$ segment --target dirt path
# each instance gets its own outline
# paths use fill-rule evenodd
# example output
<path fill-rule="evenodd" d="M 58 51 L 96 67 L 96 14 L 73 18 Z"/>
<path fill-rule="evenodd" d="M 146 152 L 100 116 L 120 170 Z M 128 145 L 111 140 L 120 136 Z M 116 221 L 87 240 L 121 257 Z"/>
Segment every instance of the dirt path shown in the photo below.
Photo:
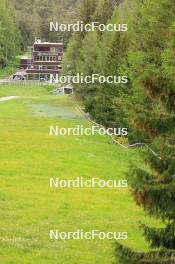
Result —
<path fill-rule="evenodd" d="M 4 97 L 0 98 L 0 102 L 5 101 L 6 101 L 14 99 L 19 98 L 19 96 L 6 96 L 8 97 Z"/>
<path fill-rule="evenodd" d="M 6 101 L 14 99 L 21 98 L 34 99 L 38 99 L 41 97 L 29 97 L 15 96 L 6 96 L 8 97 L 4 97 L 0 98 L 0 102 Z"/>

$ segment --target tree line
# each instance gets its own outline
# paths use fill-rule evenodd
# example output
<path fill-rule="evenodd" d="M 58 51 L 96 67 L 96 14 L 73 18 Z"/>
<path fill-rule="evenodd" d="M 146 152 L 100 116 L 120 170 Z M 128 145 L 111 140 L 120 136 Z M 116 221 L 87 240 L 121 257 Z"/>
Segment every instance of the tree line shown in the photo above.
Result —
<path fill-rule="evenodd" d="M 158 264 L 162 263 L 171 264 L 175 263 L 175 136 L 175 62 L 174 58 L 175 52 L 175 0 L 136 0 L 122 1 L 102 0 L 98 1 L 84 0 L 79 11 L 79 19 L 85 22 L 97 21 L 101 23 L 128 23 L 128 32 L 100 32 L 96 30 L 92 32 L 74 33 L 69 42 L 63 64 L 65 73 L 76 75 L 78 73 L 89 75 L 96 73 L 107 76 L 112 75 L 128 75 L 128 84 L 78 84 L 74 85 L 77 96 L 82 100 L 85 109 L 95 121 L 107 127 L 129 127 L 129 143 L 141 142 L 148 146 L 150 150 L 146 148 L 142 151 L 145 162 L 144 168 L 140 168 L 136 164 L 132 164 L 128 174 L 128 178 L 135 201 L 140 206 L 150 215 L 161 219 L 164 227 L 160 228 L 141 225 L 145 239 L 149 242 L 151 251 L 147 253 L 134 250 L 117 243 L 115 253 L 117 263 L 124 264 L 128 263 L 133 264 L 142 263 Z"/>
<path fill-rule="evenodd" d="M 12 59 L 19 52 L 20 40 L 20 34 L 18 28 L 16 24 L 17 19 L 13 11 L 10 7 L 7 7 L 7 4 L 5 0 L 1 0 L 0 3 L 0 68 L 5 67 L 10 59 Z"/>

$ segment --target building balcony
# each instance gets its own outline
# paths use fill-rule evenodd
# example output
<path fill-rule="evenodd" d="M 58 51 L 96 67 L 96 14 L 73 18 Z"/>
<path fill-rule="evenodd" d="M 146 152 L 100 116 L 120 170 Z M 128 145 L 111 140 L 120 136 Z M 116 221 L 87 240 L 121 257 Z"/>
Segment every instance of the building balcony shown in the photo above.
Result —
<path fill-rule="evenodd" d="M 35 66 L 41 65 L 46 66 L 44 65 L 49 66 L 60 66 L 61 65 L 61 61 L 34 61 L 33 64 Z"/>
<path fill-rule="evenodd" d="M 34 56 L 48 56 L 46 55 L 55 56 L 62 56 L 63 54 L 63 52 L 61 51 L 38 51 L 34 50 L 33 52 Z"/>
<path fill-rule="evenodd" d="M 57 65 L 30 65 L 29 67 L 28 65 L 27 72 L 28 73 L 37 73 L 35 72 L 39 73 L 37 72 L 42 73 L 56 73 L 61 71 L 62 69 L 62 67 Z"/>

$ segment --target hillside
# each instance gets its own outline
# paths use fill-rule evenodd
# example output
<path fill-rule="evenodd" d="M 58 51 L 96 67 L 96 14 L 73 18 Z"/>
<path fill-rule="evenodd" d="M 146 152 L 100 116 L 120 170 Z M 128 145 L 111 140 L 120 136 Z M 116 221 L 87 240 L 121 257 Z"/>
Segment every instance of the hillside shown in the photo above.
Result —
<path fill-rule="evenodd" d="M 58 242 L 49 240 L 49 229 L 59 228 L 63 231 L 68 230 L 73 231 L 79 228 L 86 230 L 97 229 L 104 231 L 115 230 L 126 230 L 129 235 L 128 241 L 123 243 L 136 249 L 145 250 L 147 246 L 138 227 L 138 221 L 149 224 L 156 224 L 156 221 L 145 216 L 144 212 L 136 206 L 128 190 L 124 189 L 61 189 L 49 189 L 49 177 L 59 177 L 63 179 L 74 179 L 79 176 L 89 179 L 93 177 L 98 177 L 102 179 L 124 179 L 130 162 L 142 164 L 137 150 L 129 150 L 121 148 L 112 143 L 110 138 L 103 136 L 77 136 L 49 137 L 49 125 L 56 125 L 63 127 L 73 127 L 80 123 L 87 127 L 90 125 L 81 116 L 71 98 L 63 95 L 57 96 L 48 95 L 47 86 L 24 86 L 20 87 L 14 86 L 1 86 L 0 97 L 12 95 L 27 97 L 4 102 L 0 102 L 0 122 L 1 138 L 0 157 L 1 163 L 0 167 L 1 175 L 0 210 L 1 217 L 0 228 L 0 263 L 16 263 L 20 264 L 29 263 L 55 264 L 59 259 L 59 263 L 70 264 L 80 263 L 85 264 L 101 263 L 106 264 L 112 263 L 114 242 L 109 240 L 95 241 L 82 240 L 76 241 L 71 240 Z"/>
<path fill-rule="evenodd" d="M 49 32 L 49 21 L 57 21 L 60 23 L 70 23 L 76 20 L 76 12 L 78 0 L 69 0 L 65 1 L 61 0 L 50 0 L 52 1 L 44 0 L 31 0 L 27 1 L 27 0 L 22 1 L 18 0 L 9 0 L 9 6 L 13 7 L 16 11 L 17 20 L 19 21 L 19 27 L 21 34 L 23 45 L 31 45 L 36 37 L 49 41 L 60 41 L 60 39 L 64 38 L 65 44 L 70 36 L 70 34 L 65 33 L 61 33 L 53 34 Z"/>

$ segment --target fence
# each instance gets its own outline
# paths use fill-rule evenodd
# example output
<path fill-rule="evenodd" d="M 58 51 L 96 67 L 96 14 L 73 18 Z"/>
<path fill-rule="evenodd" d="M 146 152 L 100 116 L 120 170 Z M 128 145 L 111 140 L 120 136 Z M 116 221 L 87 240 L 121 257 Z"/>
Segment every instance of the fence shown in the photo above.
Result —
<path fill-rule="evenodd" d="M 23 86 L 27 85 L 25 86 L 34 85 L 42 85 L 40 86 L 47 85 L 52 85 L 52 84 L 44 82 L 36 81 L 28 81 L 30 80 L 24 81 L 24 80 L 22 81 L 18 80 L 20 81 L 8 80 L 0 80 L 0 85 L 19 85 Z"/>

